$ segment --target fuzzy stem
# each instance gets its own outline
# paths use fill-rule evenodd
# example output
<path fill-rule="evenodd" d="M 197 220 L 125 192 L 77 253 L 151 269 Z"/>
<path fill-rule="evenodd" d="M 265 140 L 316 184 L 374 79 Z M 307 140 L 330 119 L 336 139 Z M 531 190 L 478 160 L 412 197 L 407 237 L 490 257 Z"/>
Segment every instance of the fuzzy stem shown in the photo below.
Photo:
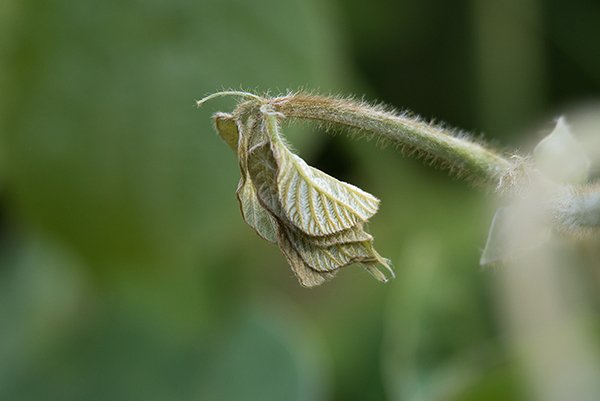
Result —
<path fill-rule="evenodd" d="M 338 125 L 383 139 L 388 140 L 404 149 L 412 151 L 457 173 L 472 178 L 475 182 L 497 186 L 500 178 L 512 165 L 508 160 L 478 144 L 464 138 L 453 136 L 451 131 L 424 122 L 414 117 L 394 114 L 372 106 L 343 99 L 299 94 L 276 98 L 269 101 L 274 109 L 288 117 L 315 121 L 327 125 Z"/>

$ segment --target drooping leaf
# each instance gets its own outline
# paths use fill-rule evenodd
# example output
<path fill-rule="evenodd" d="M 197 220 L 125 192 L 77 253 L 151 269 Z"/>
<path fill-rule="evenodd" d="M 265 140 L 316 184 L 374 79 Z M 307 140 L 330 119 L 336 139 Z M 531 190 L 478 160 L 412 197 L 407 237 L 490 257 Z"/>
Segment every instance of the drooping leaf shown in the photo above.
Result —
<path fill-rule="evenodd" d="M 354 263 L 360 263 L 377 279 L 384 282 L 394 275 L 389 262 L 383 258 L 374 250 L 372 245 L 373 237 L 364 231 L 361 222 L 355 226 L 332 235 L 322 236 L 311 236 L 298 229 L 290 222 L 285 223 L 287 217 L 280 205 L 276 187 L 277 166 L 273 154 L 271 144 L 266 142 L 254 147 L 250 152 L 248 159 L 248 170 L 257 188 L 258 196 L 266 207 L 281 220 L 279 226 L 288 243 L 292 246 L 295 252 L 309 268 L 323 272 L 330 272 Z"/>
<path fill-rule="evenodd" d="M 365 261 L 374 261 L 375 257 L 371 242 L 355 242 L 343 244 L 336 244 L 326 247 L 322 247 L 315 244 L 310 237 L 304 235 L 298 230 L 291 227 L 284 227 L 283 230 L 296 250 L 307 264 L 312 268 L 318 271 L 332 271 L 356 262 Z"/>
<path fill-rule="evenodd" d="M 356 242 L 373 241 L 373 236 L 368 233 L 364 230 L 363 225 L 360 223 L 353 227 L 328 236 L 319 236 L 311 237 L 312 241 L 317 245 L 322 247 L 326 247 L 337 244 L 344 244 Z"/>
<path fill-rule="evenodd" d="M 308 266 L 293 247 L 290 241 L 285 234 L 283 230 L 279 230 L 278 241 L 279 247 L 286 258 L 292 270 L 302 286 L 307 287 L 314 287 L 322 284 L 327 281 L 331 280 L 335 275 L 337 271 L 329 272 L 320 272 L 313 269 Z"/>
<path fill-rule="evenodd" d="M 254 177 L 253 182 L 257 189 L 258 197 L 271 212 L 281 219 L 288 219 L 282 208 L 280 203 L 276 185 L 277 165 L 272 152 L 270 143 L 265 142 L 252 148 L 250 152 L 248 165 L 249 175 Z M 315 244 L 322 247 L 328 247 L 335 244 L 343 244 L 355 242 L 372 241 L 373 237 L 363 229 L 362 222 L 355 226 L 331 235 L 311 237 Z"/>
<path fill-rule="evenodd" d="M 271 150 L 271 146 L 269 142 L 265 142 L 250 148 L 248 159 L 248 174 L 255 187 L 258 199 L 270 212 L 280 219 L 285 219 L 285 215 L 279 202 L 276 183 L 277 166 Z"/>
<path fill-rule="evenodd" d="M 227 144 L 231 149 L 237 152 L 239 135 L 235 119 L 231 114 L 227 113 L 218 112 L 213 115 L 214 125 L 215 123 L 215 128 L 220 136 Z"/>
<path fill-rule="evenodd" d="M 244 221 L 249 225 L 264 239 L 270 242 L 276 243 L 276 221 L 263 207 L 259 202 L 254 185 L 248 176 L 247 178 L 239 181 L 241 185 L 237 191 L 237 196 Z"/>
<path fill-rule="evenodd" d="M 308 234 L 318 236 L 333 234 L 352 227 L 359 223 L 367 220 L 377 212 L 379 202 L 377 198 L 354 186 L 338 180 L 308 165 L 298 156 L 279 146 L 278 158 L 279 168 L 277 180 L 280 201 L 287 216 L 293 224 Z"/>
<path fill-rule="evenodd" d="M 251 181 L 247 171 L 247 152 L 248 144 L 253 136 L 248 133 L 250 133 L 255 120 L 249 119 L 246 120 L 246 125 L 241 124 L 239 129 L 236 119 L 232 114 L 219 112 L 213 115 L 216 130 L 224 141 L 238 154 L 240 164 L 241 178 L 236 193 L 243 219 L 249 225 L 264 239 L 270 242 L 276 243 L 276 223 L 273 218 L 259 203 L 253 183 Z"/>
<path fill-rule="evenodd" d="M 272 148 L 277 165 L 277 185 L 279 200 L 288 219 L 297 227 L 307 234 L 315 236 L 330 235 L 351 228 L 357 224 L 366 221 L 378 211 L 379 199 L 355 186 L 338 180 L 321 171 L 310 166 L 301 158 L 290 151 L 282 140 L 278 130 L 276 115 L 265 115 L 266 128 L 273 131 L 267 134 L 272 141 Z"/>
<path fill-rule="evenodd" d="M 394 276 L 390 262 L 382 257 L 373 249 L 373 237 L 364 231 L 363 223 L 376 212 L 379 201 L 371 195 L 349 184 L 344 183 L 311 167 L 290 151 L 279 133 L 277 119 L 280 115 L 259 102 L 248 101 L 240 105 L 233 114 L 219 113 L 215 115 L 215 125 L 219 133 L 231 147 L 236 140 L 241 174 L 237 195 L 244 220 L 263 238 L 272 242 L 277 242 L 301 284 L 308 287 L 318 285 L 330 279 L 338 269 L 358 262 L 379 281 L 385 281 Z M 283 199 L 291 199 L 290 195 L 283 198 L 280 192 L 286 176 L 281 173 L 282 167 L 288 171 L 287 179 L 296 181 L 312 198 L 294 205 L 298 212 L 284 208 Z M 300 221 L 292 219 L 289 214 L 301 212 L 313 220 L 305 228 L 299 227 Z M 298 199 L 302 196 L 302 191 L 297 189 Z"/>

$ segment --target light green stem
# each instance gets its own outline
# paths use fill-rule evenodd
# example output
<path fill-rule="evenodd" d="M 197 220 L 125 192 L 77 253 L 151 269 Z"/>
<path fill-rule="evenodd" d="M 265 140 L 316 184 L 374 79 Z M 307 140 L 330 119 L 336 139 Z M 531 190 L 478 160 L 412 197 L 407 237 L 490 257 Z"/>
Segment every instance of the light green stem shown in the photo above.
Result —
<path fill-rule="evenodd" d="M 412 116 L 394 114 L 366 104 L 340 99 L 308 95 L 292 95 L 273 99 L 269 102 L 276 111 L 283 113 L 286 117 L 317 121 L 327 126 L 338 125 L 363 133 L 372 135 L 379 139 L 385 139 L 409 151 L 414 151 L 419 155 L 463 176 L 468 176 L 478 183 L 497 185 L 501 176 L 512 166 L 511 162 L 500 155 L 466 138 L 453 135 L 452 131 L 426 123 Z"/>

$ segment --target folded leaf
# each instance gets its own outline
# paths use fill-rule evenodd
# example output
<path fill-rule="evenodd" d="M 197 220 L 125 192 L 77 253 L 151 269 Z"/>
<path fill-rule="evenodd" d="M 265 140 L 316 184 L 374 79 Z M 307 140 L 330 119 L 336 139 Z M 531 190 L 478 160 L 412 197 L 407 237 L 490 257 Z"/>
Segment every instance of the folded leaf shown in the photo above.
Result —
<path fill-rule="evenodd" d="M 336 272 L 320 272 L 312 269 L 307 265 L 294 248 L 281 229 L 278 236 L 278 243 L 280 248 L 292 270 L 302 286 L 307 287 L 314 287 L 322 284 L 327 281 L 331 280 L 335 276 Z"/>
<path fill-rule="evenodd" d="M 239 135 L 235 119 L 232 114 L 219 112 L 213 115 L 213 118 L 216 130 L 221 137 L 227 144 L 232 150 L 237 151 Z"/>
<path fill-rule="evenodd" d="M 276 144 L 273 148 L 278 165 L 277 183 L 280 201 L 288 219 L 297 227 L 309 235 L 319 236 L 330 235 L 351 228 L 359 223 L 366 221 L 377 212 L 379 200 L 372 195 L 350 184 L 338 180 L 308 165 L 303 159 L 292 153 L 282 144 Z"/>
<path fill-rule="evenodd" d="M 319 246 L 323 247 L 327 247 L 336 244 L 345 244 L 354 242 L 373 241 L 373 236 L 365 231 L 362 224 L 358 224 L 353 227 L 339 232 L 331 235 L 323 236 L 313 236 L 311 237 L 314 243 Z"/>
<path fill-rule="evenodd" d="M 237 197 L 244 220 L 249 225 L 264 239 L 270 242 L 277 243 L 276 225 L 276 221 L 262 205 L 260 204 L 253 184 L 249 177 L 245 179 L 240 180 L 240 185 L 237 191 Z"/>
<path fill-rule="evenodd" d="M 295 228 L 289 227 L 283 227 L 284 232 L 296 250 L 308 266 L 318 271 L 332 271 L 354 263 L 366 261 L 368 262 L 378 260 L 371 241 L 344 243 L 346 244 L 336 244 L 326 247 L 319 246 L 312 241 L 312 237 L 307 236 Z"/>
<path fill-rule="evenodd" d="M 255 146 L 249 151 L 248 160 L 248 174 L 254 185 L 256 190 L 257 196 L 263 206 L 280 219 L 285 220 L 286 218 L 279 202 L 276 183 L 277 165 L 272 152 L 270 142 L 265 142 Z"/>

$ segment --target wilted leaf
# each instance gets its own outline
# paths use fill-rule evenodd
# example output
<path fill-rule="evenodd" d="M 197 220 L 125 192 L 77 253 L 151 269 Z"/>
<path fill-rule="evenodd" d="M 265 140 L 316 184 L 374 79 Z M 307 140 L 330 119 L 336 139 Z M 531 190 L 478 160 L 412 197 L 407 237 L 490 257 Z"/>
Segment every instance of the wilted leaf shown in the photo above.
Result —
<path fill-rule="evenodd" d="M 259 98 L 239 104 L 233 114 L 219 113 L 214 115 L 216 129 L 226 142 L 237 151 L 241 173 L 237 194 L 244 219 L 263 238 L 278 244 L 295 274 L 303 286 L 316 286 L 330 279 L 337 270 L 354 263 L 359 263 L 377 279 L 384 282 L 394 276 L 390 262 L 379 255 L 373 248 L 373 237 L 364 231 L 363 223 L 377 211 L 379 201 L 371 195 L 354 186 L 340 181 L 310 166 L 290 151 L 279 132 L 277 119 L 283 116 L 271 109 L 264 99 Z M 226 94 L 238 95 L 247 98 L 256 96 L 238 92 L 224 92 L 212 95 L 208 99 Z"/>
<path fill-rule="evenodd" d="M 336 244 L 344 244 L 356 242 L 373 241 L 373 236 L 366 232 L 361 224 L 357 224 L 356 226 L 346 230 L 331 235 L 325 236 L 311 237 L 312 241 L 317 245 L 323 247 L 327 247 Z"/>
<path fill-rule="evenodd" d="M 331 280 L 335 275 L 337 271 L 329 272 L 320 272 L 310 268 L 304 261 L 294 248 L 291 243 L 282 230 L 279 230 L 278 243 L 280 248 L 292 270 L 302 286 L 308 287 L 312 287 L 320 285 L 327 281 Z"/>
<path fill-rule="evenodd" d="M 253 184 L 249 177 L 240 181 L 241 186 L 237 189 L 237 197 L 239 202 L 242 215 L 246 223 L 252 227 L 262 238 L 270 242 L 276 243 L 276 221 L 260 204 Z"/>
<path fill-rule="evenodd" d="M 276 183 L 277 166 L 271 150 L 271 146 L 269 142 L 265 142 L 254 147 L 249 151 L 248 162 L 248 170 L 249 176 L 255 187 L 259 199 L 266 208 L 277 217 L 281 219 L 286 218 L 278 199 Z"/>
<path fill-rule="evenodd" d="M 321 247 L 316 244 L 307 236 L 295 229 L 290 227 L 284 227 L 283 229 L 293 245 L 304 261 L 312 268 L 318 271 L 332 271 L 356 262 L 365 261 L 375 261 L 374 251 L 370 242 L 354 242 L 342 244 L 334 244 L 327 247 Z"/>
<path fill-rule="evenodd" d="M 350 228 L 359 223 L 367 220 L 377 212 L 379 200 L 371 195 L 352 185 L 340 181 L 308 165 L 299 157 L 290 152 L 285 148 L 277 147 L 279 157 L 278 187 L 280 200 L 287 216 L 296 226 L 308 234 L 317 236 L 328 235 Z"/>
<path fill-rule="evenodd" d="M 217 131 L 221 137 L 227 144 L 232 150 L 237 151 L 238 147 L 238 142 L 239 136 L 237 127 L 236 122 L 234 118 L 231 114 L 227 113 L 223 113 L 219 112 L 214 114 L 213 117 L 215 123 L 215 127 Z"/>
<path fill-rule="evenodd" d="M 366 221 L 377 212 L 379 200 L 372 195 L 350 184 L 338 180 L 321 171 L 310 166 L 300 157 L 292 153 L 281 140 L 276 140 L 281 137 L 278 132 L 269 133 L 269 137 L 276 141 L 271 145 L 278 168 L 277 181 L 277 189 L 281 204 L 288 219 L 297 227 L 309 235 L 318 236 L 330 235 L 351 228 L 357 224 Z M 264 119 L 270 119 L 269 129 L 277 130 L 276 116 L 268 115 Z"/>

